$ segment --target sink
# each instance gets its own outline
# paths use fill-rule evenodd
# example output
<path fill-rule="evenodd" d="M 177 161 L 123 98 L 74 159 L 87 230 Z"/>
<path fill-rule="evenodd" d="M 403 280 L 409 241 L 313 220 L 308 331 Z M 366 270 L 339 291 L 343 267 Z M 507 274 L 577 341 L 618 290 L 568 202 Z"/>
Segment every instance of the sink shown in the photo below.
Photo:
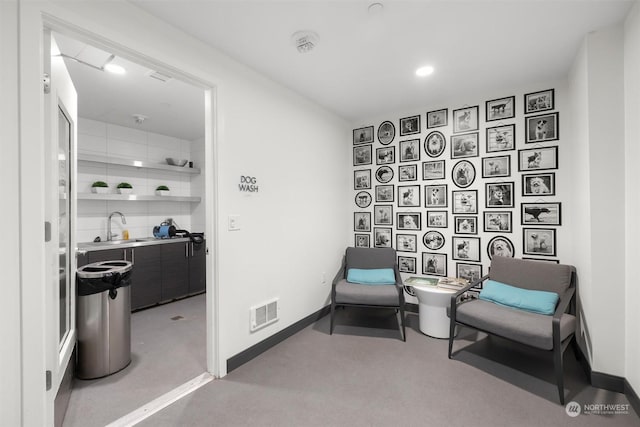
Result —
<path fill-rule="evenodd" d="M 86 242 L 78 244 L 81 246 L 99 247 L 110 246 L 115 246 L 125 244 L 130 244 L 138 242 L 148 242 L 158 240 L 153 237 L 147 237 L 145 238 L 141 238 L 125 240 L 113 240 L 109 241 L 91 242 Z"/>

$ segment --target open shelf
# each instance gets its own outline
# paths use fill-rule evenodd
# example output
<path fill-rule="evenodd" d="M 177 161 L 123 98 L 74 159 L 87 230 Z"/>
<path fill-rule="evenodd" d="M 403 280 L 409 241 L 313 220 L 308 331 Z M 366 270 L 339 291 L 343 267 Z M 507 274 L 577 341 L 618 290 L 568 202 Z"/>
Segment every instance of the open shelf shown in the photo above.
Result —
<path fill-rule="evenodd" d="M 160 163 L 153 163 L 146 161 L 109 156 L 79 152 L 77 155 L 77 160 L 80 161 L 115 165 L 139 168 L 169 171 L 186 174 L 200 174 L 201 172 L 200 168 L 193 168 L 176 166 Z"/>
<path fill-rule="evenodd" d="M 77 193 L 77 200 L 93 200 L 128 201 L 144 201 L 177 202 L 195 202 L 199 203 L 201 201 L 201 197 L 185 196 L 163 196 L 147 195 L 125 194 L 109 194 L 87 193 Z"/>

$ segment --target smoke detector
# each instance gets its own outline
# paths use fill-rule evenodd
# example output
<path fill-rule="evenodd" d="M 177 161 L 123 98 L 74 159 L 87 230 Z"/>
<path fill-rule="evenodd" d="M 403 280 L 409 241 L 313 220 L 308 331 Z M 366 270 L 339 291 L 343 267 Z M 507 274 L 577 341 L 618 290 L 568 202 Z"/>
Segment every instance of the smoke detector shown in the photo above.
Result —
<path fill-rule="evenodd" d="M 299 31 L 294 33 L 291 38 L 294 45 L 299 53 L 306 53 L 314 49 L 317 44 L 319 39 L 318 35 L 314 32 L 310 31 Z"/>
<path fill-rule="evenodd" d="M 140 114 L 134 114 L 133 117 L 135 121 L 136 124 L 142 124 L 148 117 L 144 115 Z"/>

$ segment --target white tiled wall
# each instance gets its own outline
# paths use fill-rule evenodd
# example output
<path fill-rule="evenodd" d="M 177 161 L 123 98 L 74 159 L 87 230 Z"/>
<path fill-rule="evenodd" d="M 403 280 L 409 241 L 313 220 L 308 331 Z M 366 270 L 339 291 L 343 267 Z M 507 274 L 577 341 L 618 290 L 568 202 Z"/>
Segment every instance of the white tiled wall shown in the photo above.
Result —
<path fill-rule="evenodd" d="M 180 228 L 192 231 L 204 231 L 204 221 L 197 221 L 199 229 L 191 229 L 193 211 L 204 208 L 203 203 L 183 203 L 156 201 L 151 202 L 125 201 L 78 200 L 77 225 L 77 242 L 93 241 L 98 235 L 105 240 L 107 228 L 107 218 L 110 212 L 119 211 L 125 215 L 127 223 L 123 225 L 117 215 L 112 222 L 112 231 L 122 237 L 122 230 L 128 230 L 131 238 L 152 236 L 153 227 L 169 217 L 173 218 Z M 84 118 L 78 118 L 78 152 L 113 156 L 166 164 L 165 158 L 170 157 L 182 159 L 202 159 L 203 144 L 193 144 L 189 141 L 167 136 L 115 125 Z M 156 186 L 165 185 L 170 188 L 172 196 L 204 196 L 202 175 L 183 174 L 170 171 L 142 169 L 113 165 L 104 165 L 96 163 L 78 162 L 76 190 L 80 193 L 91 191 L 91 184 L 98 180 L 108 182 L 110 191 L 115 193 L 118 183 L 126 181 L 134 187 L 133 193 L 141 195 L 154 195 Z M 194 166 L 204 168 L 203 164 L 195 160 Z"/>

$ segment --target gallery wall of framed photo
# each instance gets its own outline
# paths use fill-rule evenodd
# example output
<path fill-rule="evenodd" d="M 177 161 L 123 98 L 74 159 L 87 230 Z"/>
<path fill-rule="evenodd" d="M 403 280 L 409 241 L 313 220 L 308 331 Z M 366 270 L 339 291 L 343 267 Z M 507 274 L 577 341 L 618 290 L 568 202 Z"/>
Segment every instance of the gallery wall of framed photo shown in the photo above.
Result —
<path fill-rule="evenodd" d="M 460 105 L 441 105 L 408 114 L 391 115 L 353 130 L 353 245 L 363 247 L 394 247 L 397 251 L 399 267 L 404 276 L 464 277 L 472 280 L 486 274 L 493 256 L 509 256 L 556 263 L 561 261 L 563 208 L 563 176 L 559 159 L 562 151 L 561 114 L 558 101 L 562 90 L 555 85 L 529 91 L 497 93 L 494 97 L 469 101 Z"/>

